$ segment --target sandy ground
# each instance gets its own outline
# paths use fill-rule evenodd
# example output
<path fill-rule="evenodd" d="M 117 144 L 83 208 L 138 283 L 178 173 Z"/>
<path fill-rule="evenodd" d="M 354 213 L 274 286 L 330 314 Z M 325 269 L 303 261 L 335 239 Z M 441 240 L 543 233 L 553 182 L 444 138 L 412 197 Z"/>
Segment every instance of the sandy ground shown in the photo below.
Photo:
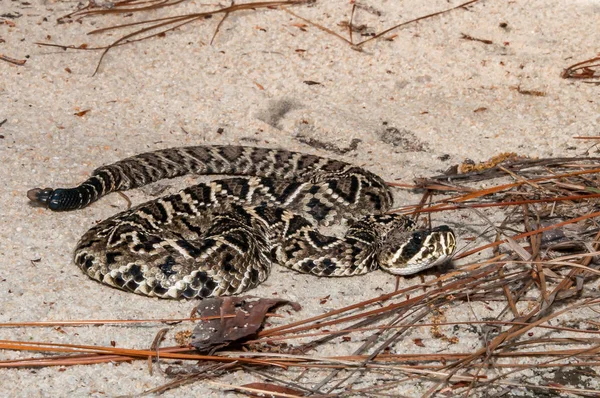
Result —
<path fill-rule="evenodd" d="M 341 40 L 279 10 L 244 11 L 229 16 L 210 46 L 218 17 L 189 25 L 169 34 L 109 51 L 96 76 L 92 76 L 99 58 L 98 51 L 68 51 L 34 44 L 39 41 L 63 44 L 105 44 L 118 37 L 118 31 L 104 36 L 86 36 L 90 30 L 140 19 L 139 14 L 132 17 L 106 16 L 58 25 L 56 19 L 77 8 L 76 1 L 0 1 L 0 54 L 27 61 L 22 66 L 0 61 L 0 121 L 7 119 L 0 128 L 0 178 L 4 187 L 0 192 L 0 322 L 87 319 L 179 318 L 187 315 L 194 303 L 149 299 L 111 289 L 85 278 L 71 261 L 71 252 L 79 236 L 96 222 L 126 208 L 120 195 L 111 195 L 85 210 L 59 214 L 31 207 L 24 193 L 34 186 L 75 186 L 95 168 L 133 154 L 165 147 L 220 143 L 277 147 L 334 157 L 362 165 L 390 181 L 410 183 L 414 177 L 436 174 L 468 157 L 478 162 L 505 150 L 528 156 L 583 155 L 590 144 L 574 140 L 573 136 L 600 135 L 599 86 L 559 78 L 563 67 L 597 55 L 600 2 L 539 0 L 519 1 L 489 0 L 390 32 L 391 40 L 375 40 L 357 51 Z M 149 375 L 145 361 L 124 364 L 33 369 L 0 370 L 3 396 L 112 396 L 138 393 L 169 381 L 162 374 Z M 393 290 L 396 278 L 378 271 L 366 278 L 319 279 L 277 269 L 266 283 L 251 293 L 268 297 L 277 296 L 303 302 L 302 318 Z M 146 327 L 0 328 L 0 339 L 103 345 L 148 348 L 160 324 Z M 354 36 L 356 42 L 395 24 L 449 7 L 446 1 L 393 2 L 365 0 L 355 12 L 355 24 L 366 26 Z M 314 5 L 293 7 L 293 11 L 347 37 L 350 1 L 318 1 Z M 206 383 L 194 383 L 163 396 L 220 396 L 224 392 Z M 213 8 L 192 1 L 167 10 L 174 15 Z M 219 380 L 224 383 L 241 384 L 256 380 L 240 373 Z M 416 202 L 419 196 L 398 190 L 396 204 Z M 129 195 L 135 204 L 152 197 L 138 189 Z M 196 180 L 190 177 L 169 184 L 172 191 Z M 423 387 L 416 384 L 402 393 L 411 396 L 423 394 Z M 3 351 L 0 359 L 15 358 L 23 354 Z M 430 340 L 429 347 L 441 351 L 448 347 Z M 461 231 L 460 219 L 444 219 Z M 462 34 L 491 42 L 465 40 Z M 332 296 L 325 306 L 320 303 L 321 297 Z"/>

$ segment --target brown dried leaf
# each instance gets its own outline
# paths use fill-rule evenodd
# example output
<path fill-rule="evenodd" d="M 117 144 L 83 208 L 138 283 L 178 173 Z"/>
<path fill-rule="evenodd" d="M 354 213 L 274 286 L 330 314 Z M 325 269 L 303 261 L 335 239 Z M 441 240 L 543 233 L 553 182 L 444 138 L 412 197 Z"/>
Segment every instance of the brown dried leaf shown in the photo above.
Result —
<path fill-rule="evenodd" d="M 91 111 L 91 109 L 87 109 L 79 112 L 74 113 L 75 116 L 81 117 L 85 115 L 89 112 Z"/>
<path fill-rule="evenodd" d="M 211 352 L 234 343 L 238 343 L 246 339 L 253 337 L 262 326 L 267 312 L 274 307 L 285 304 L 290 304 L 294 310 L 299 311 L 302 307 L 297 303 L 281 299 L 268 299 L 249 296 L 242 297 L 223 297 L 206 299 L 201 302 L 195 310 L 200 317 L 220 316 L 220 318 L 204 321 L 198 324 L 193 332 L 191 345 L 203 352 Z"/>

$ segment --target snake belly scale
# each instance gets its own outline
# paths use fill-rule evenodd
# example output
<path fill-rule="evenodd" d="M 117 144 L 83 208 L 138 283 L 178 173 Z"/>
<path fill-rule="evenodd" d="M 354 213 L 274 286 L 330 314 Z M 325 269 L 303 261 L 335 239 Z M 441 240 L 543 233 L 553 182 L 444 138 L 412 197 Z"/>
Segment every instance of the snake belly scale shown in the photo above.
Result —
<path fill-rule="evenodd" d="M 74 250 L 74 262 L 91 278 L 117 288 L 143 295 L 177 299 L 238 294 L 256 286 L 268 278 L 273 262 L 303 273 L 327 277 L 359 275 L 380 268 L 393 274 L 408 275 L 436 265 L 451 257 L 456 245 L 454 232 L 446 226 L 417 231 L 412 221 L 403 215 L 385 214 L 393 204 L 391 192 L 380 177 L 364 169 L 341 161 L 284 150 L 238 146 L 195 146 L 165 149 L 141 154 L 96 169 L 91 177 L 75 188 L 33 189 L 28 192 L 29 200 L 55 211 L 75 210 L 86 206 L 111 192 L 132 189 L 163 179 L 189 174 L 221 174 L 237 176 L 188 187 L 177 193 L 149 201 L 117 214 L 97 224 L 82 236 Z M 318 227 L 338 223 L 345 219 L 351 224 L 343 238 L 328 236 L 318 232 Z"/>

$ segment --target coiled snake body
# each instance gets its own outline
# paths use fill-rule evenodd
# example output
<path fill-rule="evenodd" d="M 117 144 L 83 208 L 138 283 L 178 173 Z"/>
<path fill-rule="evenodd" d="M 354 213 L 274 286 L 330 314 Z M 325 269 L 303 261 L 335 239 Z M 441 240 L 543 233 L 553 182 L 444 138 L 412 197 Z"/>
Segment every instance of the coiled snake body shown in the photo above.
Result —
<path fill-rule="evenodd" d="M 429 230 L 415 230 L 412 222 L 404 216 L 384 213 L 392 207 L 392 194 L 381 178 L 368 171 L 341 161 L 282 150 L 236 146 L 196 146 L 166 149 L 137 155 L 96 169 L 90 178 L 77 187 L 65 189 L 33 189 L 28 192 L 29 199 L 55 211 L 72 210 L 84 207 L 110 192 L 128 190 L 162 179 L 189 174 L 224 174 L 245 176 L 218 180 L 189 187 L 177 193 L 144 203 L 102 221 L 83 235 L 75 248 L 74 261 L 88 276 L 103 283 L 134 293 L 165 298 L 191 298 L 237 294 L 256 286 L 267 278 L 273 262 L 300 272 L 329 277 L 364 274 L 380 267 L 394 274 L 407 275 L 426 269 L 449 258 L 455 250 L 455 235 L 446 225 Z M 335 224 L 344 218 L 352 222 L 343 239 L 324 235 L 317 230 L 318 226 Z"/>

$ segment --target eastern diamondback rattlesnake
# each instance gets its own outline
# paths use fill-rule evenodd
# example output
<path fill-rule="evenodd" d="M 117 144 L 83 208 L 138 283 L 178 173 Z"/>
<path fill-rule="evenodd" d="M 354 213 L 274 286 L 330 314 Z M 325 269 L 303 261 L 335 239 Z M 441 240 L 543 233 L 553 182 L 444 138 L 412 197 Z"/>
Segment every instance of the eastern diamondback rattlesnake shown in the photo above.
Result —
<path fill-rule="evenodd" d="M 364 274 L 379 267 L 393 274 L 408 275 L 433 266 L 449 258 L 455 250 L 455 235 L 446 225 L 429 230 L 415 230 L 412 222 L 404 216 L 384 213 L 392 207 L 392 194 L 381 178 L 368 171 L 341 161 L 282 150 L 236 146 L 197 146 L 166 149 L 137 155 L 97 169 L 90 178 L 77 187 L 66 189 L 33 189 L 28 192 L 29 199 L 55 211 L 72 210 L 84 207 L 111 192 L 131 189 L 160 180 L 188 174 L 225 174 L 246 176 L 218 180 L 189 187 L 175 194 L 156 199 L 129 209 L 99 223 L 83 235 L 74 251 L 74 262 L 91 278 L 117 288 L 145 295 L 166 298 L 190 298 L 237 294 L 256 286 L 267 278 L 273 262 L 300 272 L 332 277 Z M 344 219 L 352 222 L 343 238 L 325 236 L 315 228 L 320 225 L 330 225 Z"/>

